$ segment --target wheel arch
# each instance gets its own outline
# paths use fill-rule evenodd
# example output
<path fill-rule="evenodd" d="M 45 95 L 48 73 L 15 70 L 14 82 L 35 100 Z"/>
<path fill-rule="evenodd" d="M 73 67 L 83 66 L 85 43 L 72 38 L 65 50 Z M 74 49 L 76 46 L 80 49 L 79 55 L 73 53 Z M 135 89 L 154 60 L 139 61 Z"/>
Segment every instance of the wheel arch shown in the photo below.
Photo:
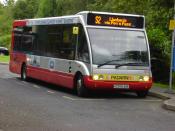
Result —
<path fill-rule="evenodd" d="M 83 76 L 81 72 L 79 71 L 78 70 L 75 74 L 73 82 L 75 82 L 73 84 L 74 88 L 73 86 L 74 90 L 76 87 L 76 80 L 77 80 L 79 75 L 82 75 Z"/>
<path fill-rule="evenodd" d="M 21 73 L 24 65 L 26 65 L 26 62 L 22 62 L 21 67 L 20 73 Z"/>

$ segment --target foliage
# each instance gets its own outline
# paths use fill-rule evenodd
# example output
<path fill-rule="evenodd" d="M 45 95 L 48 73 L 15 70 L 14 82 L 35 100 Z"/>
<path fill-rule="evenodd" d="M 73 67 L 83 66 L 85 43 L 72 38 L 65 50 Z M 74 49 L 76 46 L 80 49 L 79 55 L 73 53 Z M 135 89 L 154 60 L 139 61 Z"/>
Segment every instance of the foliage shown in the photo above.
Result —
<path fill-rule="evenodd" d="M 13 0 L 9 0 L 7 3 L 7 6 L 0 5 L 0 14 L 1 12 L 0 19 L 0 24 L 1 22 L 0 31 L 0 46 L 2 46 L 9 47 L 10 43 L 10 34 L 12 26 L 12 23 L 13 19 L 11 13 L 12 15 L 12 8 L 14 4 L 14 1 Z"/>
<path fill-rule="evenodd" d="M 0 37 L 0 46 L 9 48 L 10 45 L 8 44 L 7 46 L 6 43 L 9 43 L 11 38 L 11 35 L 9 34 L 5 35 L 4 35 Z"/>
<path fill-rule="evenodd" d="M 54 12 L 55 0 L 40 0 L 39 9 L 38 7 L 37 17 L 45 17 L 54 16 Z"/>
<path fill-rule="evenodd" d="M 16 19 L 20 19 L 33 18 L 35 16 L 37 11 L 38 11 L 39 1 L 40 0 L 18 0 L 14 6 L 13 9 L 13 18 Z"/>

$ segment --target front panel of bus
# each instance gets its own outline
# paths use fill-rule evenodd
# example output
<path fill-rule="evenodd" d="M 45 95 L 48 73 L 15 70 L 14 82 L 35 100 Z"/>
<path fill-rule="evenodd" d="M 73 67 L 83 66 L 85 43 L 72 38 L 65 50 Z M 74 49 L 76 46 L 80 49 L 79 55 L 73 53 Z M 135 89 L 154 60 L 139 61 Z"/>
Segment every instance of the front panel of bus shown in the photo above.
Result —
<path fill-rule="evenodd" d="M 104 28 L 96 28 L 90 27 L 88 28 L 87 28 L 89 36 L 91 46 L 92 54 L 92 68 L 93 80 L 97 82 L 96 83 L 95 86 L 101 88 L 99 87 L 103 84 L 105 89 L 105 82 L 107 82 L 106 85 L 107 87 L 110 82 L 116 84 L 113 84 L 112 88 L 132 88 L 132 82 L 134 86 L 144 86 L 137 89 L 146 89 L 150 88 L 151 75 L 149 57 L 149 50 L 146 37 L 146 34 L 144 30 L 143 31 L 122 29 Z M 118 86 L 116 85 L 119 84 Z"/>
<path fill-rule="evenodd" d="M 146 91 L 150 89 L 152 85 L 152 78 L 150 60 L 149 47 L 145 29 L 143 24 L 144 20 L 143 17 L 135 17 L 111 16 L 95 14 L 90 14 L 92 15 L 91 19 L 86 27 L 90 45 L 92 58 L 91 78 L 85 79 L 85 83 L 87 87 L 94 89 L 112 89 L 142 91 Z"/>

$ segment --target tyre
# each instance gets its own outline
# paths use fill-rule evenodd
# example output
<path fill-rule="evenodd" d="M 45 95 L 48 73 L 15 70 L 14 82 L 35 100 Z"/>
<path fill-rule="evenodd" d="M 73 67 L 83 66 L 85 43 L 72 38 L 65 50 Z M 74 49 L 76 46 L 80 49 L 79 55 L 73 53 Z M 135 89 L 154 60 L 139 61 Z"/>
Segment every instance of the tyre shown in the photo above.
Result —
<path fill-rule="evenodd" d="M 27 81 L 28 77 L 27 76 L 26 66 L 25 63 L 22 67 L 21 72 L 21 78 L 23 81 Z"/>
<path fill-rule="evenodd" d="M 139 98 L 145 98 L 147 96 L 148 92 L 149 91 L 140 91 L 136 92 L 136 93 Z"/>
<path fill-rule="evenodd" d="M 76 91 L 78 96 L 82 97 L 86 97 L 88 94 L 87 88 L 85 87 L 83 77 L 82 75 L 79 75 L 76 80 Z"/>

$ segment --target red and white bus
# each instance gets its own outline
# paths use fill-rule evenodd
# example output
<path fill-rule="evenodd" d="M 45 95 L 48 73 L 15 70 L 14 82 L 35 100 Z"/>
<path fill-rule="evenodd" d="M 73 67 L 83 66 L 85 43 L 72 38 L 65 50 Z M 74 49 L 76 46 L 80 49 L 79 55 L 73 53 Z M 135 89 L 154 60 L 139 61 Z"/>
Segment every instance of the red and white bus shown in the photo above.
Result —
<path fill-rule="evenodd" d="M 13 26 L 10 59 L 10 71 L 21 75 L 21 80 L 26 80 L 29 78 L 37 79 L 72 89 L 76 89 L 78 96 L 85 96 L 89 90 L 97 90 L 101 89 L 104 90 L 133 91 L 140 97 L 145 97 L 152 85 L 152 78 L 150 58 L 150 53 L 148 41 L 145 29 L 145 21 L 144 16 L 138 15 L 125 14 L 102 12 L 83 11 L 76 14 L 76 15 L 57 17 L 42 18 L 21 20 L 14 21 Z"/>

